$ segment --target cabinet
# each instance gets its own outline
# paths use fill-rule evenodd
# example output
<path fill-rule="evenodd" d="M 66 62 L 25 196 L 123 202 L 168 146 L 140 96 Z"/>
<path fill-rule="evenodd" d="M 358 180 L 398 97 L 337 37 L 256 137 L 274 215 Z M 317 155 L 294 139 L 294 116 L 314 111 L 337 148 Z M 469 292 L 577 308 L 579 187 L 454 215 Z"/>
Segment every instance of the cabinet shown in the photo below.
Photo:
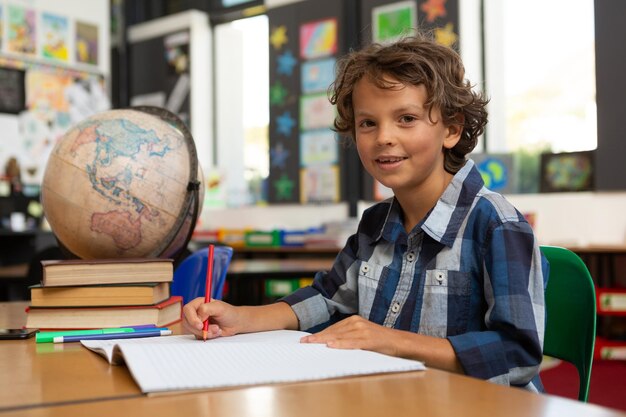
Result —
<path fill-rule="evenodd" d="M 626 246 L 590 246 L 588 247 L 571 247 L 570 249 L 579 255 L 587 266 L 596 285 L 597 311 L 597 333 L 595 355 L 596 359 L 615 359 L 626 360 Z"/>

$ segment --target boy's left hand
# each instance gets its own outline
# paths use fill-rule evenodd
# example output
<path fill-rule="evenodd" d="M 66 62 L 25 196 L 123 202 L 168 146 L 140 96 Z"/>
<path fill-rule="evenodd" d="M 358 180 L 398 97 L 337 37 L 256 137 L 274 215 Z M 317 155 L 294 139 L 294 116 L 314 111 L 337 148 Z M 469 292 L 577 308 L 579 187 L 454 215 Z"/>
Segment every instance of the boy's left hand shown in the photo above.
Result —
<path fill-rule="evenodd" d="M 323 343 L 332 348 L 347 349 L 360 349 L 373 351 L 389 355 L 396 356 L 397 353 L 393 343 L 394 338 L 396 331 L 374 323 L 357 315 L 354 315 L 332 325 L 318 333 L 303 337 L 300 343 Z"/>

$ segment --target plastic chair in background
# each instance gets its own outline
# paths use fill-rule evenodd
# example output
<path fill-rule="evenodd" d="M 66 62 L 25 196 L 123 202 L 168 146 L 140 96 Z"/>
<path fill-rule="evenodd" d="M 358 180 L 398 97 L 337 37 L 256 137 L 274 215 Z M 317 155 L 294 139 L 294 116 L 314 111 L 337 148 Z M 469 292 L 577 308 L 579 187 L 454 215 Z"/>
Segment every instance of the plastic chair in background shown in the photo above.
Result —
<path fill-rule="evenodd" d="M 183 303 L 185 304 L 197 297 L 204 297 L 205 293 L 208 253 L 208 247 L 194 252 L 182 261 L 175 270 L 171 290 L 172 295 L 179 295 L 183 297 Z M 214 262 L 212 284 L 212 299 L 221 299 L 223 295 L 223 291 L 228 267 L 230 263 L 233 253 L 233 248 L 228 246 L 214 246 Z"/>
<path fill-rule="evenodd" d="M 579 390 L 578 397 L 580 401 L 586 402 L 588 397 L 596 333 L 596 299 L 594 282 L 586 266 L 579 256 L 567 249 L 561 247 L 547 246 L 540 246 L 541 250 L 549 262 L 550 268 L 548 283 L 545 292 L 546 316 L 546 324 L 543 353 L 548 356 L 570 362 L 576 367 L 579 377 Z"/>

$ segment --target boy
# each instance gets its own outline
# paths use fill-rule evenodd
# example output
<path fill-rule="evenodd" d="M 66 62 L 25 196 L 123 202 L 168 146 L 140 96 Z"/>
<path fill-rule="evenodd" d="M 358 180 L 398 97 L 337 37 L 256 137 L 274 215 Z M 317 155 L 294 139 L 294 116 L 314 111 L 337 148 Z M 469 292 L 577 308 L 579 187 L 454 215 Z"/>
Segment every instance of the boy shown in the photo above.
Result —
<path fill-rule="evenodd" d="M 184 307 L 184 326 L 199 337 L 204 319 L 210 317 L 209 337 L 274 329 L 298 329 L 320 331 L 302 339 L 303 343 L 323 343 L 336 348 L 358 348 L 424 361 L 427 366 L 462 373 L 499 383 L 543 391 L 537 370 L 542 359 L 544 324 L 544 291 L 548 267 L 530 227 L 521 214 L 500 195 L 487 190 L 473 162 L 465 157 L 474 147 L 487 122 L 486 99 L 472 91 L 464 76 L 464 68 L 457 53 L 420 34 L 386 46 L 375 44 L 347 56 L 341 61 L 330 99 L 339 111 L 334 124 L 336 132 L 352 136 L 365 169 L 377 180 L 394 191 L 394 197 L 365 210 L 356 233 L 350 237 L 329 272 L 319 272 L 311 286 L 300 289 L 271 306 L 237 307 L 216 300 L 206 305 L 200 297 Z"/>

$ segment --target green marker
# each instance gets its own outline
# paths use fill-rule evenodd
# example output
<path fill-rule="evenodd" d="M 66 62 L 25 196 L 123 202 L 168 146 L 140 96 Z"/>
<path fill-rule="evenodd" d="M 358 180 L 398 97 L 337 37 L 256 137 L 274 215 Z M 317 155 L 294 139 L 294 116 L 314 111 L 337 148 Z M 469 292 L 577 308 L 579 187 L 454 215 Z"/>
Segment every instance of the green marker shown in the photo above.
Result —
<path fill-rule="evenodd" d="M 40 332 L 36 334 L 36 343 L 53 343 L 53 339 L 56 337 L 67 336 L 78 336 L 93 335 L 113 333 L 125 333 L 134 332 L 137 330 L 131 327 L 126 328 L 107 328 L 103 329 L 83 330 L 58 331 Z"/>

